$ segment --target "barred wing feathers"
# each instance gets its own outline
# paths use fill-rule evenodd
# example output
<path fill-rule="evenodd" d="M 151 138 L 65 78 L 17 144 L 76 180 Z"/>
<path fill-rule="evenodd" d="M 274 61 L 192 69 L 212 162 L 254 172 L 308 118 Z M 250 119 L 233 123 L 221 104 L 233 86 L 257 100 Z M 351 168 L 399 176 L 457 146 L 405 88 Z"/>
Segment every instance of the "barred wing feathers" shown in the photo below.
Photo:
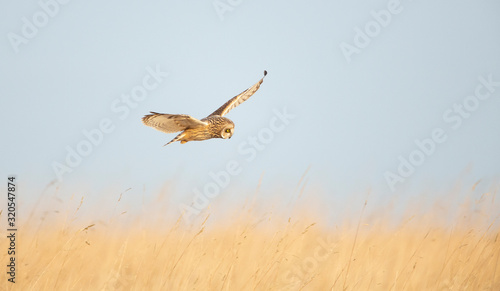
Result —
<path fill-rule="evenodd" d="M 165 133 L 172 133 L 182 131 L 188 129 L 207 126 L 207 123 L 199 120 L 188 115 L 182 114 L 164 114 L 153 112 L 151 114 L 147 115 L 142 118 L 142 122 L 147 126 L 149 126 Z"/>
<path fill-rule="evenodd" d="M 238 95 L 232 98 L 219 108 L 211 114 L 209 116 L 217 115 L 222 116 L 226 115 L 229 111 L 236 107 L 248 99 L 259 89 L 261 84 L 262 84 L 264 78 L 267 74 L 267 71 L 264 71 L 264 76 L 255 84 L 251 87 L 244 91 Z"/>

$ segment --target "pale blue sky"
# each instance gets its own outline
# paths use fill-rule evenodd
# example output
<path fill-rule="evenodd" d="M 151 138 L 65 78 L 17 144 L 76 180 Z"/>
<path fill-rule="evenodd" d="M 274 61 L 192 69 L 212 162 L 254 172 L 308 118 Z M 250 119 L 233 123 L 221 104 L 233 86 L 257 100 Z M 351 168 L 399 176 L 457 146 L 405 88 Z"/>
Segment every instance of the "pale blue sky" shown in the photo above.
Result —
<path fill-rule="evenodd" d="M 440 127 L 447 137 L 403 182 L 395 184 L 396 192 L 418 191 L 430 188 L 443 189 L 450 187 L 467 171 L 466 179 L 492 181 L 500 175 L 500 86 L 477 89 L 482 93 L 491 93 L 487 100 L 468 99 L 481 84 L 479 77 L 500 81 L 500 1 L 368 1 L 105 1 L 73 1 L 48 7 L 52 16 L 45 17 L 38 1 L 2 1 L 0 35 L 0 61 L 1 177 L 15 173 L 34 197 L 55 177 L 53 162 L 64 163 L 68 147 L 74 148 L 86 138 L 82 131 L 97 128 L 102 119 L 111 121 L 114 130 L 103 135 L 103 141 L 70 173 L 65 174 L 60 186 L 68 192 L 86 191 L 88 195 L 98 195 L 107 189 L 128 189 L 153 195 L 165 183 L 175 181 L 175 193 L 181 201 L 190 201 L 194 187 L 202 188 L 212 179 L 208 172 L 224 170 L 229 160 L 238 161 L 242 171 L 232 179 L 230 189 L 255 187 L 264 172 L 263 186 L 269 189 L 284 184 L 292 190 L 309 165 L 308 184 L 335 198 L 371 188 L 383 196 L 392 193 L 383 174 L 389 171 L 398 174 L 399 156 L 407 158 L 418 148 L 413 140 L 430 138 L 433 130 Z M 226 115 L 236 123 L 234 138 L 161 146 L 176 136 L 164 134 L 142 125 L 139 119 L 150 111 L 187 114 L 202 118 L 261 78 L 263 70 L 270 72 L 259 91 L 249 100 Z M 284 109 L 296 116 L 251 162 L 237 148 L 249 138 L 268 128 L 275 111 Z M 169 73 L 126 117 L 112 109 L 123 93 L 128 95 L 148 74 L 148 67 Z M 354 46 L 358 31 L 368 28 L 370 42 L 347 60 L 341 49 L 342 43 Z M 465 103 L 473 111 L 454 129 L 459 113 L 453 105 Z M 33 16 L 42 27 L 30 32 L 23 17 L 33 24 Z M 214 5 L 219 4 L 234 5 L 230 10 L 218 13 Z M 374 23 L 375 15 L 386 16 L 384 26 Z M 395 9 L 388 20 L 387 7 Z"/>

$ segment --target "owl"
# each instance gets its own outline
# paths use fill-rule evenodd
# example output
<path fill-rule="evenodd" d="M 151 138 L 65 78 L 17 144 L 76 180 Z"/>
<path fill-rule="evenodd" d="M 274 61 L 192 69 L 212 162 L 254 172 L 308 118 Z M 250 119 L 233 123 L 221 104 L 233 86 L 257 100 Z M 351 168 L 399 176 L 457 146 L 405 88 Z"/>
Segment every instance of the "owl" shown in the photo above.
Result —
<path fill-rule="evenodd" d="M 236 107 L 251 97 L 260 87 L 264 78 L 267 74 L 267 71 L 264 71 L 264 76 L 254 85 L 231 99 L 211 114 L 200 120 L 189 115 L 181 114 L 165 114 L 153 112 L 143 117 L 141 122 L 145 125 L 166 133 L 182 132 L 165 145 L 178 141 L 182 144 L 192 141 L 199 141 L 216 138 L 230 139 L 234 132 L 234 123 L 229 119 L 223 116 Z"/>

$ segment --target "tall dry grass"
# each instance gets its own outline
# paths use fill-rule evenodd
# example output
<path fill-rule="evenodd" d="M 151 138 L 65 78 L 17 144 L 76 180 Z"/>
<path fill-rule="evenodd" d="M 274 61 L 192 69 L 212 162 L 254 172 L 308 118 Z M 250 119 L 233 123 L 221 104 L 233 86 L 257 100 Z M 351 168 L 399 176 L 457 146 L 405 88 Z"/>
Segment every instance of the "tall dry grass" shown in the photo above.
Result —
<path fill-rule="evenodd" d="M 2 290 L 500 290 L 500 249 L 498 215 L 494 193 L 489 192 L 476 199 L 465 199 L 455 212 L 438 206 L 413 212 L 409 207 L 396 223 L 385 212 L 371 209 L 362 202 L 356 205 L 355 218 L 329 224 L 324 215 L 305 210 L 298 204 L 288 218 L 277 212 L 255 211 L 256 205 L 249 202 L 228 215 L 223 223 L 210 223 L 215 215 L 215 209 L 204 212 L 196 223 L 187 226 L 181 218 L 167 225 L 153 217 L 162 215 L 159 210 L 144 212 L 141 217 L 126 219 L 126 209 L 117 209 L 121 197 L 113 204 L 100 206 L 114 214 L 106 219 L 89 215 L 85 218 L 78 217 L 85 205 L 79 198 L 73 199 L 65 211 L 35 213 L 20 229 L 18 237 L 18 264 L 16 283 L 12 284 L 4 280 L 0 284 Z M 7 262 L 6 252 L 1 251 L 1 262 Z M 1 240 L 1 250 L 7 249 L 7 241 Z"/>

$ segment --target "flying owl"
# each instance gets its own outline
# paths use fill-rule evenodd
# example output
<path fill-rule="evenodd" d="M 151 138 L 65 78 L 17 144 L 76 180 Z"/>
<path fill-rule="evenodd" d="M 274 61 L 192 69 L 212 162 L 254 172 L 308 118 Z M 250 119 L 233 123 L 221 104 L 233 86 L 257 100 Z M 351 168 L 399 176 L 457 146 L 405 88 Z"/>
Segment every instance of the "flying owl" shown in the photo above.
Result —
<path fill-rule="evenodd" d="M 228 118 L 224 117 L 228 112 L 250 98 L 259 88 L 262 83 L 264 78 L 267 74 L 267 71 L 264 71 L 264 77 L 251 87 L 231 99 L 211 114 L 200 120 L 189 115 L 181 114 L 166 114 L 151 112 L 142 118 L 142 123 L 165 133 L 171 133 L 183 131 L 164 146 L 179 140 L 183 145 L 189 141 L 200 141 L 215 138 L 220 138 L 227 139 L 231 138 L 234 132 L 234 123 Z"/>

